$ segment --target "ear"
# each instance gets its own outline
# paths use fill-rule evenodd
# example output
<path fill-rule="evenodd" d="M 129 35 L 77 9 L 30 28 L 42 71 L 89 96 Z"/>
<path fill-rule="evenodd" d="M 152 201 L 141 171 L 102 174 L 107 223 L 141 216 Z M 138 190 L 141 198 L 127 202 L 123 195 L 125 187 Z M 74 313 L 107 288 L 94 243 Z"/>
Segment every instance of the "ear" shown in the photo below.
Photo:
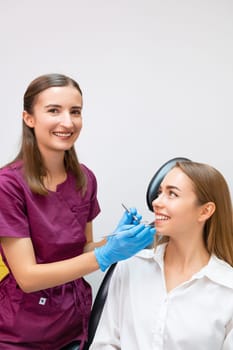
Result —
<path fill-rule="evenodd" d="M 216 207 L 214 202 L 208 202 L 204 204 L 201 207 L 201 209 L 199 217 L 199 221 L 202 222 L 206 221 L 212 216 L 215 211 Z"/>
<path fill-rule="evenodd" d="M 34 117 L 26 111 L 23 111 L 22 117 L 25 123 L 28 127 L 33 128 L 34 126 Z"/>

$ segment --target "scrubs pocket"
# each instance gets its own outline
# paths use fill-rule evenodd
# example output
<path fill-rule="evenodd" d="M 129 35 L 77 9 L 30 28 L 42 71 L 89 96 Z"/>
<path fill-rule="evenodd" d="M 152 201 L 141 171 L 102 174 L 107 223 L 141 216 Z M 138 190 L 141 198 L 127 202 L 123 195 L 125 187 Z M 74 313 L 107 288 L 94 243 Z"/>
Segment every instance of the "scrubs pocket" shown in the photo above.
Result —
<path fill-rule="evenodd" d="M 34 342 L 41 342 L 46 336 L 46 330 L 48 333 L 51 322 L 52 315 L 50 315 L 54 312 L 51 307 L 48 296 L 42 291 L 37 292 L 29 293 L 23 293 L 23 296 L 21 304 L 15 319 L 15 325 L 17 328 L 24 336 L 27 343 Z"/>

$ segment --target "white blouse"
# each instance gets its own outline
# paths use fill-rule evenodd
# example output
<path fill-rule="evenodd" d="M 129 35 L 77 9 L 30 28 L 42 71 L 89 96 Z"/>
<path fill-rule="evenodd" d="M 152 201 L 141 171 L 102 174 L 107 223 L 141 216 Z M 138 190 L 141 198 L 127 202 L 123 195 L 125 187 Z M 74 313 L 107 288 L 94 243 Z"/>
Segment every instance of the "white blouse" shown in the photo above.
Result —
<path fill-rule="evenodd" d="M 135 256 L 117 264 L 110 283 L 108 295 L 96 334 L 90 350 L 203 350 L 233 350 L 233 268 L 225 262 L 214 256 L 210 258 L 209 263 L 198 272 L 193 275 L 191 279 L 181 284 L 169 292 L 166 291 L 164 273 L 164 265 L 163 261 L 165 244 L 158 247 L 155 253 L 153 249 L 143 250 Z"/>

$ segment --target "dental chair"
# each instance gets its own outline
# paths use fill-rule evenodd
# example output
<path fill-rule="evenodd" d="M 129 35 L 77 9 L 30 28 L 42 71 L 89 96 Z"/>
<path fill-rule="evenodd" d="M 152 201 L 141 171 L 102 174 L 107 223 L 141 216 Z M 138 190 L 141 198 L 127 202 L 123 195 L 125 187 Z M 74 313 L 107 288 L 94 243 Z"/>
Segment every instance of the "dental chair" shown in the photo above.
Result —
<path fill-rule="evenodd" d="M 111 265 L 109 269 L 107 271 L 99 288 L 93 305 L 89 322 L 88 333 L 88 340 L 86 344 L 85 345 L 84 350 L 88 350 L 92 342 L 99 322 L 102 312 L 105 301 L 107 296 L 110 280 L 116 265 L 116 263 L 112 265 Z"/>
<path fill-rule="evenodd" d="M 116 262 L 108 269 L 102 281 L 94 301 L 89 322 L 88 335 L 88 339 L 85 345 L 84 350 L 88 350 L 92 342 L 100 319 L 105 301 L 107 296 L 110 280 L 116 265 Z M 150 211 L 153 211 L 152 202 L 157 196 L 158 191 L 161 183 L 166 174 L 167 174 L 176 163 L 176 162 L 189 161 L 189 159 L 182 157 L 178 157 L 171 159 L 165 163 L 160 167 L 152 178 L 148 186 L 146 194 L 146 199 L 147 205 Z M 64 348 L 64 350 L 76 350 L 79 348 L 73 343 Z"/>
<path fill-rule="evenodd" d="M 8 273 L 8 269 L 2 259 L 1 253 L 0 255 L 0 280 L 2 280 Z"/>

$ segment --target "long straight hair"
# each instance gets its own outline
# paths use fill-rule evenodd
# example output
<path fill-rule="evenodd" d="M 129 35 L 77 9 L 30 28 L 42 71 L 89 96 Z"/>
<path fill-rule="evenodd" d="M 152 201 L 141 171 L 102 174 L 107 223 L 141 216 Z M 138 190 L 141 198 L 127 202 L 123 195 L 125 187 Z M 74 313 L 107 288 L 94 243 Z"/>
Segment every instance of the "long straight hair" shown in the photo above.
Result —
<path fill-rule="evenodd" d="M 39 150 L 36 137 L 33 128 L 28 127 L 23 119 L 22 126 L 22 137 L 20 150 L 15 159 L 10 163 L 14 163 L 15 161 L 22 160 L 23 164 L 23 169 L 25 178 L 32 192 L 43 195 L 47 195 L 48 191 L 43 184 L 43 178 L 48 173 Z M 77 89 L 82 97 L 82 92 L 77 82 L 71 78 L 61 74 L 54 73 L 40 76 L 32 81 L 25 92 L 24 97 L 24 111 L 26 111 L 30 114 L 33 114 L 33 110 L 39 94 L 50 87 L 55 87 L 72 86 Z M 77 189 L 85 189 L 86 183 L 85 175 L 82 171 L 74 146 L 73 145 L 70 149 L 65 151 L 64 160 L 65 170 L 73 173 L 76 179 L 76 183 Z"/>
<path fill-rule="evenodd" d="M 206 248 L 209 254 L 214 254 L 219 258 L 227 262 L 233 267 L 233 213 L 232 202 L 229 188 L 225 179 L 221 173 L 216 169 L 206 164 L 189 161 L 183 161 L 181 162 L 177 162 L 174 167 L 178 168 L 186 174 L 192 181 L 195 194 L 196 194 L 199 206 L 209 202 L 214 202 L 216 207 L 215 211 L 212 215 L 206 222 L 204 228 L 203 237 Z M 165 236 L 160 236 L 156 237 L 156 243 L 163 243 L 169 241 L 169 237 Z"/>

